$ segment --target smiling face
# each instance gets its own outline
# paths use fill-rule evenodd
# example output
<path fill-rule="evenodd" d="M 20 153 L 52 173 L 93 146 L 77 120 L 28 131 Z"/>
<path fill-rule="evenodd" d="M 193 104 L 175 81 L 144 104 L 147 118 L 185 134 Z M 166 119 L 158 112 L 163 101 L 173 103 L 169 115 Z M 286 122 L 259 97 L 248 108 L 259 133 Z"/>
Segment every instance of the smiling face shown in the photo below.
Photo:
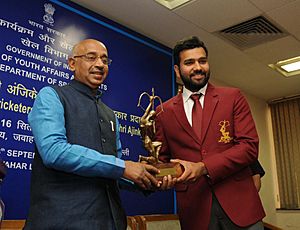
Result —
<path fill-rule="evenodd" d="M 174 68 L 176 75 L 176 77 L 181 78 L 186 88 L 193 92 L 199 91 L 203 87 L 207 84 L 210 76 L 210 71 L 206 53 L 202 47 L 195 48 L 182 50 L 179 54 L 179 66 L 175 64 Z"/>
<path fill-rule="evenodd" d="M 107 50 L 103 43 L 92 39 L 88 39 L 81 42 L 74 47 L 73 52 L 73 56 L 69 58 L 68 62 L 70 68 L 74 73 L 75 79 L 90 87 L 92 89 L 96 89 L 103 83 L 106 78 L 108 74 L 108 65 L 103 63 L 102 60 L 104 60 L 108 57 Z M 84 57 L 85 54 L 93 54 L 99 57 L 95 61 L 91 61 Z"/>

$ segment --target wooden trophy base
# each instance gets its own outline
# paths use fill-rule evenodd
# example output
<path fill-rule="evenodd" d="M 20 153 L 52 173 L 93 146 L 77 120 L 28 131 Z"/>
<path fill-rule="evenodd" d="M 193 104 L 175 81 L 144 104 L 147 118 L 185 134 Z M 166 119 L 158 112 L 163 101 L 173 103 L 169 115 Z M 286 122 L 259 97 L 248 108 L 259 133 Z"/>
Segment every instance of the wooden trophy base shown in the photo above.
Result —
<path fill-rule="evenodd" d="M 166 176 L 170 175 L 174 178 L 176 178 L 180 177 L 183 173 L 184 169 L 182 165 L 180 163 L 174 162 L 164 163 L 159 161 L 152 156 L 148 157 L 140 155 L 139 158 L 139 162 L 144 162 L 153 166 L 160 170 L 160 173 L 155 175 L 156 179 L 160 181 L 162 180 L 164 176 Z"/>
<path fill-rule="evenodd" d="M 166 176 L 170 175 L 174 178 L 176 178 L 180 177 L 183 173 L 184 170 L 182 165 L 178 163 L 169 162 L 171 163 L 156 163 L 152 165 L 160 170 L 160 173 L 155 175 L 158 180 L 162 180 L 164 176 Z"/>

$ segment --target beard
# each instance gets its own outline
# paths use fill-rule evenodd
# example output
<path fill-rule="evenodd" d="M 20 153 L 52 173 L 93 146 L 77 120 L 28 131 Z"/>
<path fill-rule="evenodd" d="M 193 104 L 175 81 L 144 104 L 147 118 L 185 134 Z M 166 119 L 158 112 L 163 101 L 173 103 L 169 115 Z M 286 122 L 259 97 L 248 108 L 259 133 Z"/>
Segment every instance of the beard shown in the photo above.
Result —
<path fill-rule="evenodd" d="M 184 76 L 180 71 L 180 76 L 182 81 L 183 81 L 185 88 L 186 88 L 192 92 L 196 92 L 200 90 L 202 88 L 207 84 L 210 77 L 210 71 L 206 72 L 201 70 L 200 71 L 196 71 L 188 76 Z M 196 74 L 204 75 L 204 77 L 201 81 L 197 81 L 193 80 L 193 76 L 198 75 Z"/>

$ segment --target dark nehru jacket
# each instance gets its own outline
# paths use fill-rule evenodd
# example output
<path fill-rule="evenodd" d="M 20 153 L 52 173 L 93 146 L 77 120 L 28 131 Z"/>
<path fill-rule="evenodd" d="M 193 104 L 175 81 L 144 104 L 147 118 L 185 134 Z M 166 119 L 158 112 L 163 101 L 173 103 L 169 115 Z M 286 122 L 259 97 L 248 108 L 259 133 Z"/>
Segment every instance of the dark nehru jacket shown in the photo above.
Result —
<path fill-rule="evenodd" d="M 126 216 L 121 205 L 117 181 L 113 179 L 80 176 L 72 173 L 67 173 L 50 168 L 48 168 L 44 165 L 38 152 L 36 152 L 33 167 L 31 183 L 31 191 L 30 210 L 25 229 L 53 229 L 88 230 L 113 229 L 113 224 L 117 230 L 126 229 Z M 69 85 L 62 87 L 54 87 L 64 108 L 66 135 L 69 143 L 84 146 L 95 150 L 104 154 L 108 154 L 117 156 L 116 143 L 116 133 L 111 130 L 116 130 L 115 123 L 113 128 L 111 121 L 115 121 L 115 117 L 113 111 L 101 102 L 99 98 L 92 95 L 91 89 L 77 81 L 73 80 Z"/>

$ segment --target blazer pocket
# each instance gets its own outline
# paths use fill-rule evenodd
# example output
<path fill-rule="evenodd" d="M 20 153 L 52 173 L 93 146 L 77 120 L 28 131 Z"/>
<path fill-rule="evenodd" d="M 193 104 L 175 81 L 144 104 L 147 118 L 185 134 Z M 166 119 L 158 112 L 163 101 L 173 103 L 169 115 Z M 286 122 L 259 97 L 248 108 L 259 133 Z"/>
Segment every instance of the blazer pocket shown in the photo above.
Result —
<path fill-rule="evenodd" d="M 188 186 L 189 185 L 183 184 L 176 184 L 175 187 L 175 191 L 178 192 L 182 192 L 187 190 Z"/>

